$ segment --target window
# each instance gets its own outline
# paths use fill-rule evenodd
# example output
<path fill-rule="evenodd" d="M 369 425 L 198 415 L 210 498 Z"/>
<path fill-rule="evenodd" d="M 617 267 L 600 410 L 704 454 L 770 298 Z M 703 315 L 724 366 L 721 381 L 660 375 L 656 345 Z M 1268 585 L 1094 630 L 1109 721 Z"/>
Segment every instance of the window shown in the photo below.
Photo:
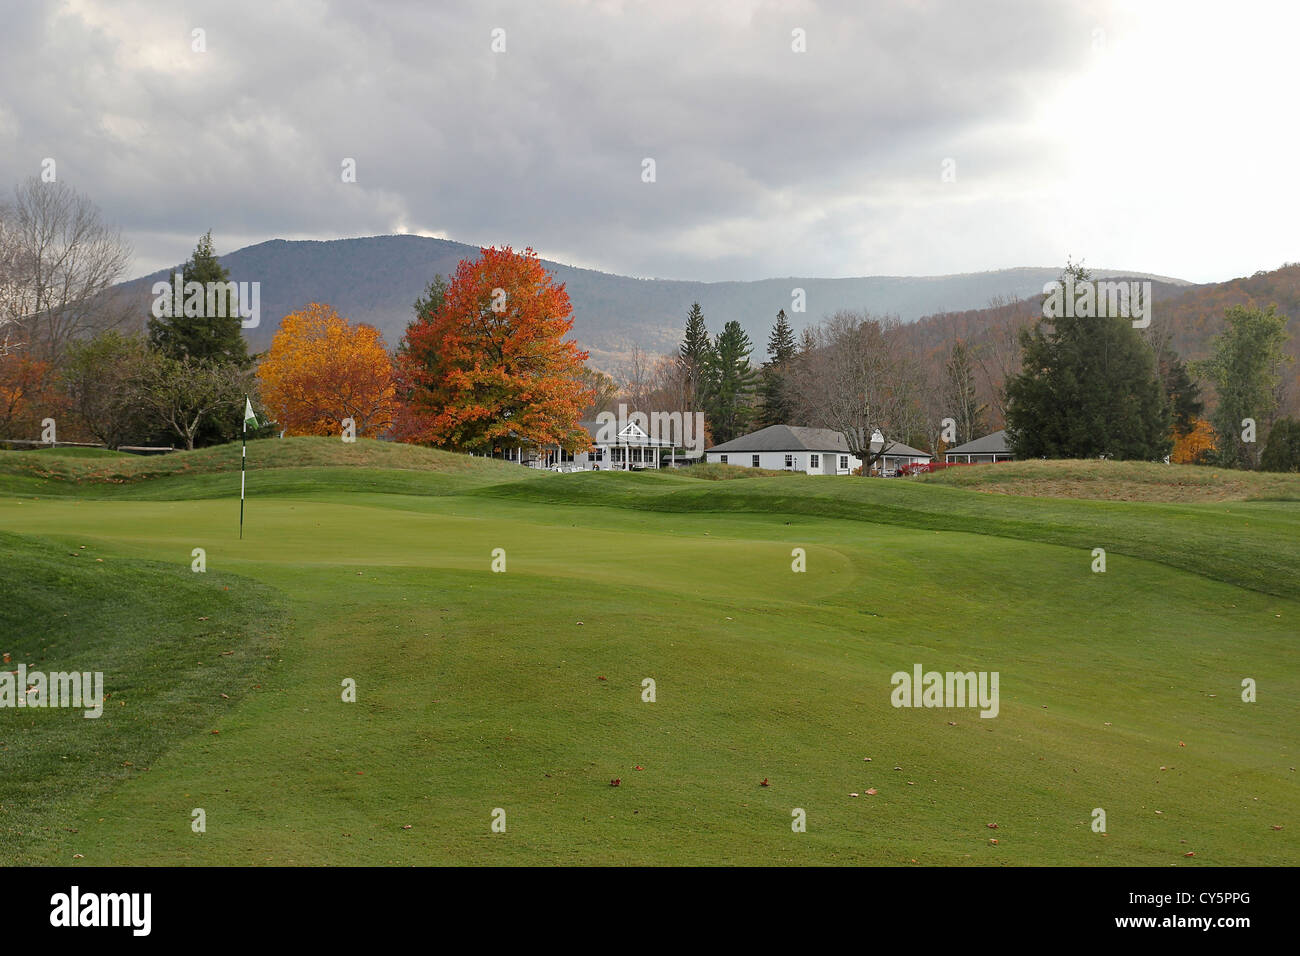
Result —
<path fill-rule="evenodd" d="M 720 463 L 724 464 L 728 463 L 728 457 L 725 453 L 720 456 Z"/>
<path fill-rule="evenodd" d="M 839 458 L 839 469 L 848 469 L 849 465 L 847 455 L 840 455 Z"/>
<path fill-rule="evenodd" d="M 815 453 L 810 455 L 810 467 L 815 469 L 820 467 L 820 455 Z"/>
<path fill-rule="evenodd" d="M 593 449 L 589 456 L 592 461 L 603 461 L 603 449 L 598 447 Z"/>
<path fill-rule="evenodd" d="M 760 467 L 760 455 L 755 454 L 751 456 L 752 467 L 756 468 Z"/>
<path fill-rule="evenodd" d="M 785 468 L 789 469 L 793 467 L 794 459 L 792 454 L 786 454 L 784 457 Z"/>

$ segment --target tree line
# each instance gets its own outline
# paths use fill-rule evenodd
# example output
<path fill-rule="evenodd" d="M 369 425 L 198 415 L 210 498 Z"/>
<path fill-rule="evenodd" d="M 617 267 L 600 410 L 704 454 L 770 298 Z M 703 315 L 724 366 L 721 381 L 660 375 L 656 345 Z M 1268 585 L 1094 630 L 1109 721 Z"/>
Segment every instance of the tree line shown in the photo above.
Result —
<path fill-rule="evenodd" d="M 177 443 L 189 448 L 226 441 L 240 433 L 244 395 L 250 395 L 272 429 L 292 434 L 337 434 L 347 421 L 355 433 L 490 455 L 513 447 L 583 449 L 590 440 L 580 423 L 621 400 L 640 411 L 704 411 L 709 442 L 717 444 L 772 424 L 806 425 L 838 431 L 869 470 L 888 443 L 899 442 L 939 454 L 1003 424 L 1018 457 L 1162 459 L 1284 470 L 1300 469 L 1300 423 L 1278 416 L 1287 318 L 1274 307 L 1230 306 L 1207 360 L 1188 363 L 1173 350 L 1167 325 L 1138 329 L 1124 316 L 1042 318 L 992 348 L 955 339 L 939 362 L 919 355 L 898 318 L 840 309 L 797 334 L 784 310 L 777 311 L 761 362 L 742 324 L 731 320 L 711 334 L 700 303 L 691 305 L 677 352 L 653 357 L 636 348 L 617 379 L 586 366 L 587 355 L 572 340 L 572 304 L 531 250 L 486 248 L 447 277 L 436 276 L 412 307 L 415 315 L 391 351 L 378 331 L 314 302 L 284 317 L 267 352 L 248 354 L 237 301 L 215 312 L 204 303 L 145 316 L 117 290 L 131 250 L 87 198 L 62 185 L 31 179 L 0 207 L 0 438 L 34 430 L 35 423 L 56 416 L 78 433 L 115 448 L 130 443 Z M 224 286 L 230 280 L 208 232 L 178 270 L 183 283 Z M 1089 283 L 1088 270 L 1068 262 L 1061 279 Z M 996 389 L 980 391 L 993 366 L 1001 371 Z M 1211 412 L 1200 395 L 1203 385 L 1214 392 Z"/>

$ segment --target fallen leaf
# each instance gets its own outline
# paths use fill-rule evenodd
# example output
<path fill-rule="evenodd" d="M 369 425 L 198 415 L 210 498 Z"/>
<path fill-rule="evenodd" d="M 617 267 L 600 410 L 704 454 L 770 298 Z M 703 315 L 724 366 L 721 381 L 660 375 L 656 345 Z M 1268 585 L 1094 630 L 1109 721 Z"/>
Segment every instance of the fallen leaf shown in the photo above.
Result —
<path fill-rule="evenodd" d="M 621 778 L 612 778 L 610 784 L 613 787 L 617 787 L 621 785 Z"/>
<path fill-rule="evenodd" d="M 993 829 L 998 829 L 999 825 L 996 823 L 989 823 L 986 828 Z"/>
<path fill-rule="evenodd" d="M 864 792 L 868 795 L 876 795 L 879 791 L 875 788 L 869 788 Z"/>

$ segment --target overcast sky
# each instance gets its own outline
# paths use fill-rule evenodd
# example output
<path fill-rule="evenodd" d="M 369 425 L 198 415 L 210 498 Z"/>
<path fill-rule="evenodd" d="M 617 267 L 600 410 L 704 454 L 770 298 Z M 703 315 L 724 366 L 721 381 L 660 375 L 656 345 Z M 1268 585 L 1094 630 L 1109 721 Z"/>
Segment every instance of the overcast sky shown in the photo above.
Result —
<path fill-rule="evenodd" d="M 788 276 L 931 275 L 1083 260 L 1090 264 L 1212 282 L 1300 260 L 1300 132 L 1294 47 L 1300 34 L 1300 4 L 1288 2 L 872 2 L 578 2 L 459 3 L 226 0 L 205 3 L 6 0 L 0 41 L 0 183 L 6 190 L 53 158 L 58 179 L 90 195 L 136 248 L 134 275 L 178 263 L 209 226 L 222 253 L 270 238 L 332 238 L 411 232 L 483 245 L 533 246 L 546 258 L 623 274 L 703 280 Z M 344 159 L 356 160 L 356 183 L 341 182 Z M 644 159 L 655 160 L 655 182 L 643 182 Z M 504 52 L 493 52 L 493 30 L 504 30 Z"/>

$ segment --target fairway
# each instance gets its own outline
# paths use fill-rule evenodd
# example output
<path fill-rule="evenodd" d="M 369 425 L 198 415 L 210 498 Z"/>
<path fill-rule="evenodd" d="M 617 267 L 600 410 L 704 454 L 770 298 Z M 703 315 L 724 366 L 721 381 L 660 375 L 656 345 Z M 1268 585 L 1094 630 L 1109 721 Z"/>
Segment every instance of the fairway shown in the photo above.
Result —
<path fill-rule="evenodd" d="M 73 711 L 0 710 L 0 821 L 6 865 L 464 864 L 1293 865 L 1300 861 L 1297 729 L 1300 725 L 1300 481 L 1269 486 L 1271 500 L 1130 502 L 1018 497 L 928 482 L 782 475 L 711 480 L 674 473 L 543 475 L 512 465 L 366 442 L 291 439 L 250 442 L 245 538 L 238 540 L 237 446 L 138 461 L 37 459 L 36 453 L 0 453 L 0 564 L 7 580 L 27 578 L 0 613 L 8 667 L 102 669 L 109 699 L 98 722 Z M 998 714 L 983 719 L 977 707 L 893 707 L 891 674 L 923 670 L 999 673 Z M 1105 573 L 1095 573 L 1093 548 L 1106 549 Z M 1243 702 L 1243 679 L 1255 681 L 1257 700 Z M 203 548 L 206 571 L 191 571 L 194 549 Z"/>

